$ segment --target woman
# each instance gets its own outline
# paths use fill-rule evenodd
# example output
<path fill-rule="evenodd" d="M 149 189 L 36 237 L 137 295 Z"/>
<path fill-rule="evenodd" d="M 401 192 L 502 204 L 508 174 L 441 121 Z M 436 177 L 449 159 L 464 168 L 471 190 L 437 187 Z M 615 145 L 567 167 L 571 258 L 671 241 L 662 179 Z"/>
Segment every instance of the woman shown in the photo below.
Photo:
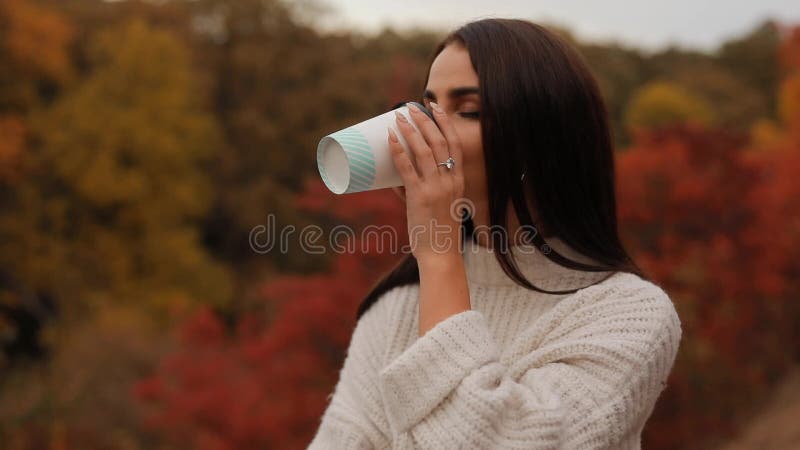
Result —
<path fill-rule="evenodd" d="M 579 54 L 562 39 L 538 25 L 523 20 L 487 19 L 466 24 L 448 35 L 435 50 L 422 97 L 434 120 L 412 106 L 410 115 L 418 130 L 398 117 L 397 127 L 414 155 L 405 154 L 394 132 L 388 131 L 394 164 L 401 176 L 412 252 L 372 290 L 363 302 L 340 377 L 310 449 L 369 448 L 499 448 L 639 449 L 642 430 L 671 371 L 681 336 L 680 320 L 668 295 L 642 274 L 623 248 L 617 233 L 613 153 L 606 110 L 596 83 Z M 450 212 L 454 203 L 472 206 L 464 218 Z"/>

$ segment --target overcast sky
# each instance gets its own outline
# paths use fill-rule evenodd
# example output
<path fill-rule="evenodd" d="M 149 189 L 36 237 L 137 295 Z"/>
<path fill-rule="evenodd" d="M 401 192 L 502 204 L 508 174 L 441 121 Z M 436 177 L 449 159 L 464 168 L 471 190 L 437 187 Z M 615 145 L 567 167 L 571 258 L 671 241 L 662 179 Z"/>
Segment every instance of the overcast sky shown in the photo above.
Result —
<path fill-rule="evenodd" d="M 319 0 L 335 10 L 321 22 L 325 28 L 356 27 L 372 33 L 388 23 L 398 28 L 412 25 L 429 25 L 448 29 L 477 18 L 492 17 L 515 17 L 565 26 L 582 39 L 605 40 L 616 40 L 645 49 L 653 50 L 672 44 L 712 51 L 725 39 L 737 36 L 751 29 L 768 17 L 787 23 L 800 24 L 800 0 L 676 0 L 668 1 L 604 0 L 398 0 Z"/>

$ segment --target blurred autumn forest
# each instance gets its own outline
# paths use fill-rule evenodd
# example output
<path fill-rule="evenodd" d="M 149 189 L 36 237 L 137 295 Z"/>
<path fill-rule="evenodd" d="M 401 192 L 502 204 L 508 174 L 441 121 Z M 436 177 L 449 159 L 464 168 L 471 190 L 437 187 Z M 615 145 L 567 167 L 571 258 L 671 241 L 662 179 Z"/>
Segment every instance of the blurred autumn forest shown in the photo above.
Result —
<path fill-rule="evenodd" d="M 389 189 L 336 197 L 321 185 L 315 163 L 316 142 L 322 135 L 389 109 L 395 102 L 419 98 L 429 55 L 443 30 L 383 31 L 375 35 L 319 31 L 313 22 L 325 9 L 314 2 L 286 3 L 275 0 L 116 1 L 82 0 L 0 0 L 0 449 L 304 449 L 315 431 L 342 364 L 361 298 L 400 255 L 373 253 L 310 255 L 299 250 L 258 254 L 249 247 L 249 232 L 273 213 L 279 227 L 389 224 L 404 236 L 403 206 Z M 619 211 L 623 238 L 645 270 L 670 294 L 682 318 L 684 338 L 670 382 L 645 429 L 643 446 L 649 449 L 712 448 L 731 435 L 782 375 L 800 361 L 800 182 L 800 27 L 769 21 L 707 53 L 675 48 L 650 53 L 613 43 L 577 42 L 566 29 L 557 29 L 577 45 L 598 78 L 609 105 L 617 146 Z"/>

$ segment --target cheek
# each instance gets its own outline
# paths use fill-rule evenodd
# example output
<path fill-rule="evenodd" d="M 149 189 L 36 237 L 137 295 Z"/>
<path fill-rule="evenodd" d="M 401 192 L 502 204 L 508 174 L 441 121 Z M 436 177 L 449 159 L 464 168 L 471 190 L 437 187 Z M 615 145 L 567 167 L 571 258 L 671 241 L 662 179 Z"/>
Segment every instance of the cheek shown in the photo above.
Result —
<path fill-rule="evenodd" d="M 466 124 L 455 128 L 461 143 L 465 166 L 465 171 L 473 172 L 477 163 L 482 168 L 483 162 L 483 150 L 481 136 L 480 126 L 476 124 Z"/>
<path fill-rule="evenodd" d="M 481 137 L 481 133 L 479 124 L 465 125 L 456 129 L 459 135 L 464 160 L 463 165 L 465 180 L 465 190 L 469 193 L 474 193 L 475 190 L 481 191 L 485 183 L 484 157 Z"/>

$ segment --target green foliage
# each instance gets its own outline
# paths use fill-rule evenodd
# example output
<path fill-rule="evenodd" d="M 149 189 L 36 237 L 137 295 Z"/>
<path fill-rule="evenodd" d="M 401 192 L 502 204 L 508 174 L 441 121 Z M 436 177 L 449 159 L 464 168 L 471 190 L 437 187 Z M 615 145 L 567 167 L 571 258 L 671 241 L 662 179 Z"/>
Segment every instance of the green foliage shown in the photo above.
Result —
<path fill-rule="evenodd" d="M 247 246 L 247 235 L 253 227 L 265 223 L 267 213 L 278 217 L 278 227 L 289 223 L 300 226 L 312 220 L 297 210 L 291 197 L 304 187 L 304 180 L 317 174 L 314 149 L 321 136 L 384 111 L 398 101 L 420 97 L 426 62 L 434 42 L 433 33 L 420 31 L 400 34 L 388 29 L 373 37 L 342 34 L 323 35 L 310 28 L 293 22 L 292 16 L 271 1 L 244 1 L 227 8 L 228 1 L 208 0 L 198 4 L 195 14 L 213 18 L 224 25 L 224 36 L 211 40 L 202 50 L 202 58 L 214 67 L 214 93 L 216 112 L 223 129 L 227 147 L 219 156 L 214 176 L 218 194 L 214 203 L 215 216 L 208 221 L 205 231 L 213 244 L 212 250 L 225 261 L 240 266 L 256 267 L 268 262 L 284 270 L 310 270 L 314 263 L 303 255 L 258 256 Z"/>
<path fill-rule="evenodd" d="M 747 130 L 750 125 L 759 119 L 770 115 L 768 108 L 768 99 L 760 93 L 757 89 L 738 78 L 731 72 L 721 67 L 717 64 L 708 63 L 682 67 L 674 69 L 673 80 L 682 86 L 694 96 L 704 101 L 713 108 L 715 119 L 715 124 L 720 127 L 742 131 Z"/>
<path fill-rule="evenodd" d="M 774 117 L 777 94 L 775 88 L 781 77 L 779 65 L 777 64 L 780 35 L 777 24 L 771 20 L 766 20 L 744 36 L 732 39 L 722 44 L 717 53 L 717 59 L 720 65 L 732 73 L 735 77 L 754 89 L 765 99 L 767 114 Z"/>

